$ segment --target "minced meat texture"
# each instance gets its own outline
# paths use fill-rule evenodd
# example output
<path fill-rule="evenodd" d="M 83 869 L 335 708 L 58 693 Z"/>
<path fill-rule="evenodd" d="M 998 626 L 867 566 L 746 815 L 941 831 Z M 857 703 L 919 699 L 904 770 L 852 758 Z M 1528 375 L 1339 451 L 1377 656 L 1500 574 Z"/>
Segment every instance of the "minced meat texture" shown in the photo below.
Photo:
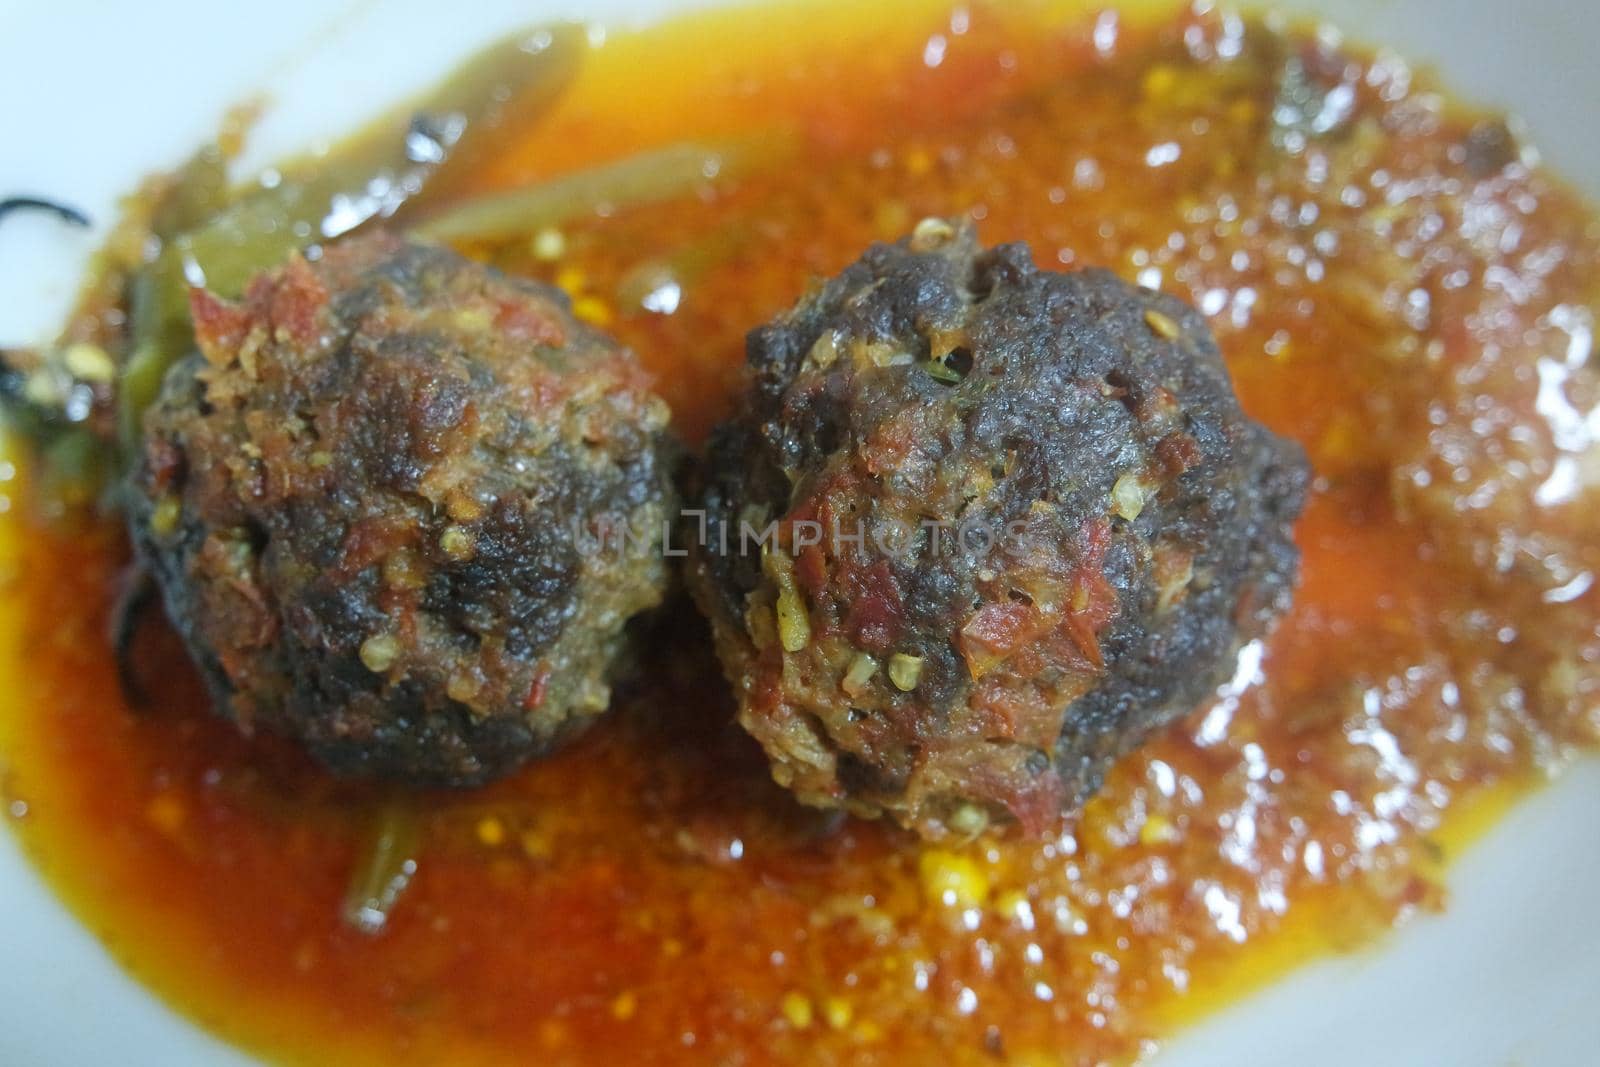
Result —
<path fill-rule="evenodd" d="M 237 305 L 196 290 L 192 303 L 199 351 L 173 368 L 146 419 L 143 455 L 129 494 L 133 538 L 221 711 L 243 727 L 293 735 L 335 771 L 431 784 L 470 785 L 503 773 L 547 749 L 604 710 L 629 618 L 659 603 L 668 579 L 657 536 L 673 507 L 666 410 L 630 353 L 573 318 L 561 293 L 469 262 L 449 251 L 380 233 L 331 246 L 316 263 L 299 257 L 255 279 Z M 610 536 L 620 523 L 641 536 Z"/>
<path fill-rule="evenodd" d="M 1308 481 L 1302 452 L 1242 414 L 1217 347 L 1199 313 L 1173 297 L 1133 287 L 1102 270 L 1062 274 L 1037 270 L 1023 244 L 980 251 L 970 230 L 930 219 L 899 245 L 881 245 L 748 340 L 749 387 L 736 416 L 713 434 L 702 497 L 707 520 L 689 575 L 740 701 L 740 722 L 765 746 L 776 779 L 809 804 L 891 817 L 931 838 L 975 832 L 994 818 L 1013 818 L 1029 832 L 1043 831 L 1094 791 L 1107 765 L 1157 727 L 1198 706 L 1231 671 L 1240 645 L 1262 633 L 1288 603 L 1298 558 L 1289 534 Z"/>

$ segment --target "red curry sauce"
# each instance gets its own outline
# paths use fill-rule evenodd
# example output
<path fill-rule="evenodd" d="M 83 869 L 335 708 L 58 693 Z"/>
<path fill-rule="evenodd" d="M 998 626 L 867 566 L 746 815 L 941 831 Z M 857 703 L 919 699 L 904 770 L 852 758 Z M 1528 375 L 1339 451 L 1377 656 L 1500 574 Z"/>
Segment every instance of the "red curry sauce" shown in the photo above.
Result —
<path fill-rule="evenodd" d="M 1593 508 L 1596 377 L 1586 361 L 1600 289 L 1600 222 L 1492 120 L 1455 110 L 1415 70 L 1320 38 L 1204 10 L 1148 22 L 1064 15 L 1044 4 L 913 5 L 862 15 L 808 7 L 704 16 L 608 42 L 535 142 L 509 146 L 483 184 L 521 183 L 672 141 L 782 129 L 786 152 L 674 203 L 626 209 L 473 253 L 568 288 L 581 314 L 614 330 L 651 365 L 691 441 L 727 409 L 747 329 L 789 305 L 807 284 L 930 214 L 971 214 L 986 242 L 1026 239 L 1044 266 L 1104 265 L 1186 296 L 1210 316 L 1250 413 L 1306 445 L 1320 479 L 1298 536 L 1306 557 L 1295 609 L 1267 645 L 1249 647 L 1225 696 L 1123 762 L 1082 818 L 1044 843 L 994 833 L 965 848 L 927 850 L 901 831 L 801 810 L 770 781 L 756 746 L 737 730 L 701 624 L 680 604 L 653 630 L 644 671 L 608 720 L 564 753 L 484 791 L 402 797 L 422 821 L 416 876 L 380 934 L 361 934 L 341 920 L 341 900 L 386 795 L 328 779 L 285 743 L 244 739 L 212 716 L 173 636 L 153 627 L 138 649 L 153 707 L 125 707 L 103 633 L 125 546 L 114 526 L 47 521 L 18 480 L 6 524 L 5 673 L 12 691 L 0 729 L 2 809 L 45 875 L 128 969 L 199 1022 L 263 1055 L 300 1062 L 1087 1063 L 1139 1057 L 1180 1020 L 1314 952 L 1356 946 L 1445 897 L 1438 874 L 1469 820 L 1600 738 L 1600 520 Z"/>

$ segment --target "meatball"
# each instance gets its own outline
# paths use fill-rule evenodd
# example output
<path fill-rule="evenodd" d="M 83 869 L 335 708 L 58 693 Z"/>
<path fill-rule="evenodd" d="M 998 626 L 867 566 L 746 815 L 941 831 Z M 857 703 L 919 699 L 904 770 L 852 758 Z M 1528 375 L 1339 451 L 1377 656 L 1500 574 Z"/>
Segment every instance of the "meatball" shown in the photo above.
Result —
<path fill-rule="evenodd" d="M 999 817 L 1042 832 L 1096 789 L 1106 767 L 1157 727 L 1198 706 L 1230 672 L 1241 644 L 1263 633 L 1288 603 L 1298 560 L 1289 527 L 1301 509 L 1308 474 L 1302 452 L 1242 414 L 1216 344 L 1199 314 L 1174 297 L 1131 287 L 1105 271 L 1041 272 L 1020 243 L 981 251 L 971 231 L 930 219 L 899 245 L 881 245 L 748 340 L 748 391 L 709 447 L 689 584 L 712 622 L 721 661 L 738 693 L 740 722 L 765 747 L 775 779 L 808 804 L 891 817 L 929 837 L 971 834 Z"/>
<path fill-rule="evenodd" d="M 629 618 L 659 603 L 668 581 L 659 534 L 675 506 L 665 408 L 630 352 L 574 319 L 561 293 L 466 261 L 450 251 L 379 233 L 332 246 L 315 263 L 300 257 L 254 279 L 238 304 L 196 290 L 191 301 L 199 350 L 169 370 L 159 399 L 145 416 L 142 459 L 132 477 L 129 512 L 134 543 L 221 711 L 247 732 L 260 729 L 296 737 L 335 772 L 442 785 L 471 785 L 504 773 L 554 745 L 606 709 Z"/>

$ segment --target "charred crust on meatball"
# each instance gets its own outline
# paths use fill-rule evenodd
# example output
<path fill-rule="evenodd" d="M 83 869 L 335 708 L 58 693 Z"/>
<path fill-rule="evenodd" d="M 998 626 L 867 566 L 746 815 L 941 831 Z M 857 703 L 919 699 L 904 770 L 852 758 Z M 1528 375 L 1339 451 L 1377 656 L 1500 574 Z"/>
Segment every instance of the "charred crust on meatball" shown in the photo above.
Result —
<path fill-rule="evenodd" d="M 466 785 L 493 779 L 552 747 L 604 710 L 630 618 L 660 602 L 668 580 L 656 537 L 674 507 L 667 409 L 630 353 L 574 318 L 560 292 L 470 262 L 447 250 L 379 232 L 331 246 L 315 263 L 301 257 L 256 278 L 237 304 L 196 289 L 192 302 L 199 351 L 175 365 L 145 419 L 143 456 L 131 480 L 129 516 L 136 549 L 159 582 L 166 606 L 221 711 L 244 728 L 292 735 L 335 771 L 427 784 Z M 627 522 L 639 537 L 598 539 L 596 526 Z"/>
<path fill-rule="evenodd" d="M 809 804 L 891 817 L 931 838 L 970 832 L 999 817 L 1040 833 L 1095 790 L 1107 766 L 1158 727 L 1198 706 L 1230 672 L 1240 645 L 1263 633 L 1288 604 L 1298 559 L 1289 530 L 1302 505 L 1308 473 L 1302 452 L 1242 413 L 1216 343 L 1199 313 L 1174 297 L 1132 287 L 1106 271 L 1041 272 L 1021 243 L 980 250 L 971 228 L 931 219 L 898 244 L 878 246 L 748 339 L 748 387 L 735 416 L 714 432 L 699 490 L 707 528 L 690 560 L 690 588 L 711 619 L 723 666 L 738 692 L 741 722 L 764 746 L 776 779 Z M 879 541 L 874 532 L 915 532 L 905 545 Z M 822 544 L 803 544 L 802 523 L 821 531 Z M 772 523 L 773 543 L 746 536 Z"/>

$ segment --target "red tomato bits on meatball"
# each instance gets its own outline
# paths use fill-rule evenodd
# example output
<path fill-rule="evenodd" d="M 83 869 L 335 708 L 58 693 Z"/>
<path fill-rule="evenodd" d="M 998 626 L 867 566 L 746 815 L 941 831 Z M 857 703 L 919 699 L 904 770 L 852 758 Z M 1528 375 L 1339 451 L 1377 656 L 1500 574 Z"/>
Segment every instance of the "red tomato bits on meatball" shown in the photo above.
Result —
<path fill-rule="evenodd" d="M 880 245 L 781 318 L 749 335 L 749 386 L 735 417 L 714 434 L 703 495 L 707 526 L 691 567 L 691 586 L 712 620 L 721 659 L 738 692 L 740 721 L 764 746 L 776 779 L 809 804 L 891 817 L 929 837 L 970 833 L 1003 816 L 1039 832 L 1095 790 L 1106 766 L 1157 727 L 1194 708 L 1229 674 L 1241 644 L 1262 633 L 1287 604 L 1298 560 L 1289 529 L 1300 510 L 1308 471 L 1300 451 L 1242 414 L 1217 347 L 1199 314 L 1175 298 L 1129 286 L 1106 271 L 1041 272 L 1022 244 L 980 250 L 971 232 L 931 219 L 899 245 Z"/>
<path fill-rule="evenodd" d="M 546 750 L 605 709 L 628 619 L 660 602 L 668 578 L 656 535 L 674 506 L 664 452 L 669 414 L 629 352 L 573 318 L 561 293 L 469 262 L 449 251 L 380 233 L 331 246 L 317 263 L 299 257 L 255 279 L 237 305 L 197 291 L 192 306 L 200 351 L 173 367 L 146 421 L 142 461 L 134 476 L 130 523 L 140 556 L 158 578 L 170 614 L 223 712 L 241 725 L 298 737 L 332 769 L 428 784 L 464 785 L 489 779 Z M 590 544 L 595 531 L 621 522 L 642 535 Z"/>

